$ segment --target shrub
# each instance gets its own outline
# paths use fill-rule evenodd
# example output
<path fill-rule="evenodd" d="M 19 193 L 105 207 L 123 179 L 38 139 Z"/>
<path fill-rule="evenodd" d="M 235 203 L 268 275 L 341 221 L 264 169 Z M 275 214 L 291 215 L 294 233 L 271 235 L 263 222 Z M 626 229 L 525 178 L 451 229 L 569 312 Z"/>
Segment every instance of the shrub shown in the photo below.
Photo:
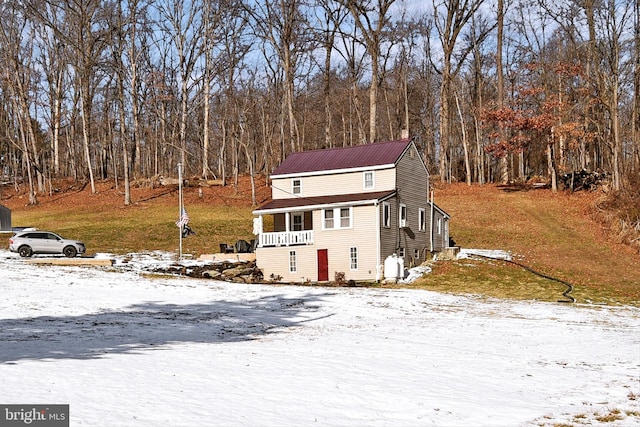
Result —
<path fill-rule="evenodd" d="M 611 192 L 606 199 L 598 204 L 601 218 L 612 232 L 617 235 L 620 242 L 630 245 L 640 252 L 640 174 L 634 174 L 627 177 L 624 188 L 619 191 Z"/>

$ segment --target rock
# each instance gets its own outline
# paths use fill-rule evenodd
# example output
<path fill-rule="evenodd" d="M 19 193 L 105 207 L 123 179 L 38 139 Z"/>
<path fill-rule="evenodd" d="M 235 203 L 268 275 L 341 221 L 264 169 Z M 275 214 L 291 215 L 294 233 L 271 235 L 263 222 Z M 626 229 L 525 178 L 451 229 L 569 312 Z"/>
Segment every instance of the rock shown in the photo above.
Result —
<path fill-rule="evenodd" d="M 246 275 L 250 275 L 253 271 L 251 268 L 247 268 L 242 266 L 238 267 L 235 267 L 227 269 L 223 271 L 222 272 L 223 275 L 230 278 L 234 278 L 238 276 Z"/>
<path fill-rule="evenodd" d="M 222 274 L 222 273 L 216 270 L 205 270 L 207 271 L 203 271 L 201 275 L 202 275 L 203 278 L 216 279 L 221 279 L 223 275 Z"/>

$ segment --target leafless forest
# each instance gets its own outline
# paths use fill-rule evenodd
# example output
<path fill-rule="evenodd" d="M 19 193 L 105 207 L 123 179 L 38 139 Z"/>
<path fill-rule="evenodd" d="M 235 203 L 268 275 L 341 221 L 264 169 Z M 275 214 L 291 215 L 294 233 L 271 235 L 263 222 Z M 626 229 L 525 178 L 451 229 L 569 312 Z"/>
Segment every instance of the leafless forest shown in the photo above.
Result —
<path fill-rule="evenodd" d="M 5 0 L 0 3 L 0 71 L 0 157 L 2 180 L 30 189 L 30 203 L 37 203 L 38 194 L 51 191 L 55 179 L 70 178 L 94 187 L 96 180 L 111 179 L 123 190 L 125 204 L 130 203 L 130 184 L 152 177 L 176 177 L 178 162 L 184 165 L 186 175 L 227 180 L 239 174 L 266 175 L 290 152 L 360 144 L 398 138 L 407 131 L 421 150 L 434 180 L 474 183 L 501 182 L 539 177 L 556 188 L 563 174 L 584 170 L 606 172 L 613 189 L 622 189 L 640 174 L 640 8 L 635 0 L 191 0 L 170 0 Z"/>

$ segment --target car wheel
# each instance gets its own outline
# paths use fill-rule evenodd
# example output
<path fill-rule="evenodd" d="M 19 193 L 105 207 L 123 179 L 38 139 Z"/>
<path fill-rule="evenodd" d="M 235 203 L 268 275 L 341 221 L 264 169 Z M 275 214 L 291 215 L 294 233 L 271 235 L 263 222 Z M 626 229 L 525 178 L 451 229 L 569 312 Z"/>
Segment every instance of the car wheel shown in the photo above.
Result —
<path fill-rule="evenodd" d="M 22 257 L 31 257 L 32 253 L 33 253 L 31 248 L 30 247 L 25 245 L 26 246 L 21 246 L 18 251 L 19 255 Z"/>
<path fill-rule="evenodd" d="M 77 255 L 77 251 L 75 247 L 71 246 L 68 246 L 64 248 L 63 252 L 66 257 L 72 258 L 76 256 Z"/>

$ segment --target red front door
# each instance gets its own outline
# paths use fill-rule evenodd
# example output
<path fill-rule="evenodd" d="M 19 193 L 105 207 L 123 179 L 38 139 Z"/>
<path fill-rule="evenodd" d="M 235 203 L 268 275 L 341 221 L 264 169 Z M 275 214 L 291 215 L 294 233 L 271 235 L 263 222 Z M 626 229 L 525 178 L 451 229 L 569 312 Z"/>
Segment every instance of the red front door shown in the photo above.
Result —
<path fill-rule="evenodd" d="M 318 249 L 317 252 L 318 276 L 318 281 L 329 281 L 328 266 L 328 249 Z"/>

